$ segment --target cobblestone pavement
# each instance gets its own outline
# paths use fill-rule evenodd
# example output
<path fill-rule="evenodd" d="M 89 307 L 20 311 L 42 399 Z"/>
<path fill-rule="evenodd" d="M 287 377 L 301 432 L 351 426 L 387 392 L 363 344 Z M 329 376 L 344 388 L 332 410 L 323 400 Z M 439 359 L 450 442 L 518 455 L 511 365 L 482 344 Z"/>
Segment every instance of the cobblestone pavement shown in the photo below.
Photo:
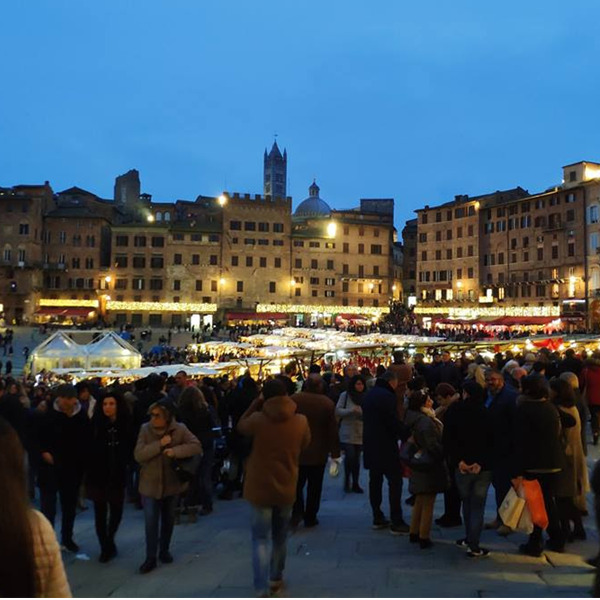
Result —
<path fill-rule="evenodd" d="M 487 559 L 470 559 L 453 543 L 462 533 L 462 528 L 442 529 L 435 526 L 432 535 L 435 545 L 430 550 L 421 550 L 409 544 L 407 536 L 393 536 L 387 531 L 372 531 L 368 495 L 344 495 L 340 488 L 341 482 L 326 476 L 319 526 L 309 530 L 300 527 L 290 538 L 286 573 L 287 595 L 294 597 L 574 597 L 588 596 L 594 572 L 583 559 L 595 554 L 598 547 L 598 536 L 591 516 L 587 518 L 588 540 L 569 545 L 567 554 L 547 552 L 540 559 L 520 556 L 516 550 L 525 537 L 518 533 L 502 539 L 494 532 L 486 531 L 481 542 L 493 552 Z M 172 546 L 175 562 L 143 576 L 136 572 L 144 557 L 143 513 L 128 505 L 117 539 L 120 555 L 108 565 L 98 563 L 98 547 L 93 528 L 92 508 L 78 515 L 74 537 L 90 560 L 83 560 L 65 552 L 64 557 L 74 596 L 84 597 L 248 597 L 253 595 L 250 551 L 249 510 L 244 500 L 237 500 L 216 502 L 214 514 L 199 519 L 196 524 L 183 523 L 176 526 Z M 488 518 L 493 517 L 493 499 L 491 493 L 488 499 Z M 443 509 L 443 499 L 439 495 L 435 513 L 438 517 Z M 411 516 L 407 507 L 405 518 Z M 366 472 L 361 477 L 366 484 Z"/>

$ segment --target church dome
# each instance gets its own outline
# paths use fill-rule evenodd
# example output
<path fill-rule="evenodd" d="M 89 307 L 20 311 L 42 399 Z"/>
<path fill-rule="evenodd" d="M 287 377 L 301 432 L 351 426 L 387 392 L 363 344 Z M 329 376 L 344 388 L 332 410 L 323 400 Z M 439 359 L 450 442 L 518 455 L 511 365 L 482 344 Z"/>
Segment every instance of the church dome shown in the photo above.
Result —
<path fill-rule="evenodd" d="M 320 189 L 314 180 L 309 189 L 309 197 L 302 201 L 295 211 L 294 216 L 303 217 L 330 217 L 331 209 L 325 201 L 319 197 L 319 193 Z"/>

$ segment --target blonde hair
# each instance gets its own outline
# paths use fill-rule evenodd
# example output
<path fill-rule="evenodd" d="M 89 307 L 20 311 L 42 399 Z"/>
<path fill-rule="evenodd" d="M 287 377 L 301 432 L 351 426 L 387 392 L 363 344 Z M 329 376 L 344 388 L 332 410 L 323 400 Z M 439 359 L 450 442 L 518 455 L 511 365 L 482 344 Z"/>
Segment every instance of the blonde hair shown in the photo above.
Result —
<path fill-rule="evenodd" d="M 486 387 L 485 376 L 484 372 L 482 368 L 479 364 L 473 362 L 468 365 L 467 374 L 468 378 L 472 379 L 484 388 Z"/>

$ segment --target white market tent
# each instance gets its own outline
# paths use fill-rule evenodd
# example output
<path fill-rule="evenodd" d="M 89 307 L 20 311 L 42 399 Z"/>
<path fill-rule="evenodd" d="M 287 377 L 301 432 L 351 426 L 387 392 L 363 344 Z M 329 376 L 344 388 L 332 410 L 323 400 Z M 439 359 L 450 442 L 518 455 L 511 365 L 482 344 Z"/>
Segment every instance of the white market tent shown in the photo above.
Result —
<path fill-rule="evenodd" d="M 106 371 L 116 369 L 132 369 L 141 367 L 141 355 L 134 347 L 111 331 L 103 333 L 95 340 L 86 344 L 79 344 L 68 334 L 72 332 L 57 331 L 33 350 L 31 357 L 31 373 L 35 375 L 43 370 L 53 372 L 57 370 L 73 372 L 82 370 L 99 369 Z"/>

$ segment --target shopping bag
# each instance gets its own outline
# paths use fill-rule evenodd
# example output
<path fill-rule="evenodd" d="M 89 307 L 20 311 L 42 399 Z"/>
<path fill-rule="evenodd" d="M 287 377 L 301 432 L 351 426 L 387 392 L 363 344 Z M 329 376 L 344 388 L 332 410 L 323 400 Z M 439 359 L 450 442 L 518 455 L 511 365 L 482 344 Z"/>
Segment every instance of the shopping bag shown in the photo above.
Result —
<path fill-rule="evenodd" d="M 522 511 L 521 516 L 515 529 L 516 531 L 530 535 L 533 531 L 534 526 L 528 506 L 526 503 Z"/>
<path fill-rule="evenodd" d="M 499 514 L 502 520 L 503 524 L 513 529 L 517 528 L 520 519 L 525 505 L 525 500 L 519 497 L 514 488 L 511 488 L 506 495 L 499 509 Z"/>
<path fill-rule="evenodd" d="M 522 485 L 525 495 L 525 500 L 531 515 L 531 519 L 534 525 L 544 529 L 548 527 L 549 522 L 547 514 L 542 491 L 538 480 L 529 480 L 525 479 L 522 481 Z"/>

